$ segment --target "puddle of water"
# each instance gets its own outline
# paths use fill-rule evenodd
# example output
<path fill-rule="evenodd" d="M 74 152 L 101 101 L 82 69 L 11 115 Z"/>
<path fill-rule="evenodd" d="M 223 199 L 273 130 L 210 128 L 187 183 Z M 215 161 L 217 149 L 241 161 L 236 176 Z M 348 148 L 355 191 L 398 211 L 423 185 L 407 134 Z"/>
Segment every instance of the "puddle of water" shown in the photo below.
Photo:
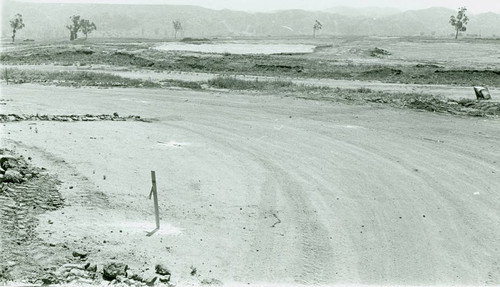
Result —
<path fill-rule="evenodd" d="M 196 44 L 174 43 L 165 43 L 155 48 L 156 49 L 164 51 L 182 51 L 208 53 L 216 53 L 223 54 L 221 53 L 242 54 L 268 54 L 290 53 L 294 54 L 299 53 L 312 53 L 316 47 L 312 45 L 303 45 L 299 44 L 295 45 L 287 44 L 245 44 L 229 43 L 207 44 Z"/>

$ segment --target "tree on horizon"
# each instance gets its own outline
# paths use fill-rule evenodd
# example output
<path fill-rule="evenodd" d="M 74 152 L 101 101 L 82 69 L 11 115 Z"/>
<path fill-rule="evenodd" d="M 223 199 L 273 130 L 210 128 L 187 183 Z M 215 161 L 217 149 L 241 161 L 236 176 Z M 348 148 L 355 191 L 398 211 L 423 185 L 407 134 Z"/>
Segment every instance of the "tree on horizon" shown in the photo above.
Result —
<path fill-rule="evenodd" d="M 468 23 L 469 19 L 465 13 L 468 9 L 465 7 L 460 7 L 458 10 L 457 16 L 451 16 L 449 22 L 455 29 L 456 30 L 455 39 L 459 38 L 458 37 L 458 33 L 460 32 L 464 32 L 467 30 L 466 25 Z"/>
<path fill-rule="evenodd" d="M 19 29 L 20 30 L 25 27 L 25 24 L 23 22 L 22 15 L 18 13 L 14 16 L 14 18 L 10 20 L 10 25 L 12 29 L 12 41 L 14 44 L 15 40 L 16 33 Z"/>
<path fill-rule="evenodd" d="M 82 33 L 85 35 L 85 40 L 87 40 L 88 36 L 92 31 L 97 30 L 97 28 L 94 22 L 90 22 L 89 20 L 85 19 L 81 19 L 80 21 L 80 25 Z"/>
<path fill-rule="evenodd" d="M 180 21 L 181 20 L 176 20 L 172 21 L 173 23 L 173 25 L 175 33 L 174 36 L 176 40 L 177 38 L 177 33 L 182 30 L 182 25 Z"/>
<path fill-rule="evenodd" d="M 66 27 L 70 32 L 70 41 L 76 40 L 78 37 L 78 32 L 80 29 L 80 18 L 82 18 L 78 15 L 72 15 L 74 16 L 70 16 L 71 24 L 66 26 Z"/>
<path fill-rule="evenodd" d="M 317 20 L 315 20 L 315 24 L 313 26 L 313 37 L 314 39 L 316 35 L 316 31 L 323 29 L 322 28 L 322 24 Z"/>

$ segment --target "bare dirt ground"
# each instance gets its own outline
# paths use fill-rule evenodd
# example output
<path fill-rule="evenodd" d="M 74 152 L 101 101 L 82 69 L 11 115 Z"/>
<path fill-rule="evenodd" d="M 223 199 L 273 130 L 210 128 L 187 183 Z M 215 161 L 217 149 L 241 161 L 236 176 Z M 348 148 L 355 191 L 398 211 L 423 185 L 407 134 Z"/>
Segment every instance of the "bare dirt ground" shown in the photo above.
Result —
<path fill-rule="evenodd" d="M 35 165 L 46 167 L 62 181 L 61 192 L 67 204 L 64 208 L 42 215 L 37 230 L 41 239 L 56 246 L 63 244 L 89 252 L 89 260 L 100 264 L 112 259 L 123 261 L 135 268 L 144 269 L 160 262 L 170 266 L 174 284 L 199 284 L 202 279 L 215 278 L 225 283 L 307 284 L 500 285 L 500 214 L 500 146 L 500 121 L 496 119 L 478 119 L 376 107 L 227 92 L 203 92 L 143 89 L 79 89 L 30 85 L 2 86 L 2 113 L 43 114 L 131 114 L 157 119 L 152 122 L 12 122 L 1 124 L 1 145 L 31 158 Z M 161 230 L 149 238 L 144 235 L 154 228 L 153 204 L 147 197 L 150 189 L 150 169 L 157 173 L 162 223 Z"/>

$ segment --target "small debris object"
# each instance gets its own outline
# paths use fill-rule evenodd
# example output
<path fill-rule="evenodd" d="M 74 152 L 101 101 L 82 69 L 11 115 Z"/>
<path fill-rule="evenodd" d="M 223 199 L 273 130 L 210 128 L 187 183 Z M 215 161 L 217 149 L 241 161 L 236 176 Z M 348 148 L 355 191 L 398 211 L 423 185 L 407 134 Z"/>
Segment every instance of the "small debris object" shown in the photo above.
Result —
<path fill-rule="evenodd" d="M 88 253 L 84 251 L 80 250 L 76 250 L 72 252 L 73 257 L 79 257 L 81 259 L 85 259 L 88 255 Z"/>
<path fill-rule="evenodd" d="M 473 87 L 477 100 L 489 100 L 491 99 L 491 95 L 488 89 L 489 88 L 477 86 L 475 87 Z"/>
<path fill-rule="evenodd" d="M 165 266 L 161 264 L 157 264 L 155 267 L 155 270 L 156 274 L 163 275 L 171 275 L 171 273 L 169 269 Z"/>

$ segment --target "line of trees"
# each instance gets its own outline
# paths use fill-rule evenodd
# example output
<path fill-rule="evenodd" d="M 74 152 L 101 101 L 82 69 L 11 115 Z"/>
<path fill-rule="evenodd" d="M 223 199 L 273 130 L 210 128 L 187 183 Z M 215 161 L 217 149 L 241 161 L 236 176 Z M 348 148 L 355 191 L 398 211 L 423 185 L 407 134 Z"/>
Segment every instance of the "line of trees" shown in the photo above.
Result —
<path fill-rule="evenodd" d="M 85 40 L 87 40 L 89 34 L 98 29 L 95 23 L 83 18 L 79 15 L 74 15 L 70 17 L 70 24 L 66 26 L 70 33 L 70 41 L 77 40 L 79 31 L 85 35 Z M 460 7 L 456 15 L 451 15 L 449 22 L 455 29 L 455 39 L 457 39 L 459 32 L 464 32 L 467 30 L 466 26 L 470 18 L 466 15 L 467 7 Z M 12 29 L 12 42 L 15 42 L 16 33 L 25 27 L 23 20 L 22 15 L 18 13 L 10 21 L 10 25 Z M 171 21 L 175 32 L 174 36 L 177 40 L 177 33 L 183 30 L 182 23 L 178 20 Z M 322 24 L 316 19 L 313 28 L 313 39 L 316 35 L 316 32 L 322 29 Z"/>
<path fill-rule="evenodd" d="M 70 17 L 71 24 L 67 25 L 66 27 L 70 32 L 70 40 L 72 41 L 78 39 L 78 33 L 81 32 L 85 35 L 85 41 L 88 37 L 88 34 L 97 29 L 97 27 L 94 22 L 92 22 L 89 20 L 81 18 L 82 17 L 78 15 L 74 15 Z M 10 20 L 10 24 L 12 31 L 12 42 L 15 42 L 16 33 L 25 27 L 22 16 L 22 15 L 18 13 Z"/>
<path fill-rule="evenodd" d="M 78 37 L 78 33 L 81 31 L 85 36 L 85 40 L 87 40 L 89 34 L 93 31 L 97 29 L 95 23 L 90 21 L 91 20 L 84 19 L 79 15 L 74 15 L 70 17 L 71 24 L 66 26 L 70 33 L 70 41 L 76 40 Z"/>

